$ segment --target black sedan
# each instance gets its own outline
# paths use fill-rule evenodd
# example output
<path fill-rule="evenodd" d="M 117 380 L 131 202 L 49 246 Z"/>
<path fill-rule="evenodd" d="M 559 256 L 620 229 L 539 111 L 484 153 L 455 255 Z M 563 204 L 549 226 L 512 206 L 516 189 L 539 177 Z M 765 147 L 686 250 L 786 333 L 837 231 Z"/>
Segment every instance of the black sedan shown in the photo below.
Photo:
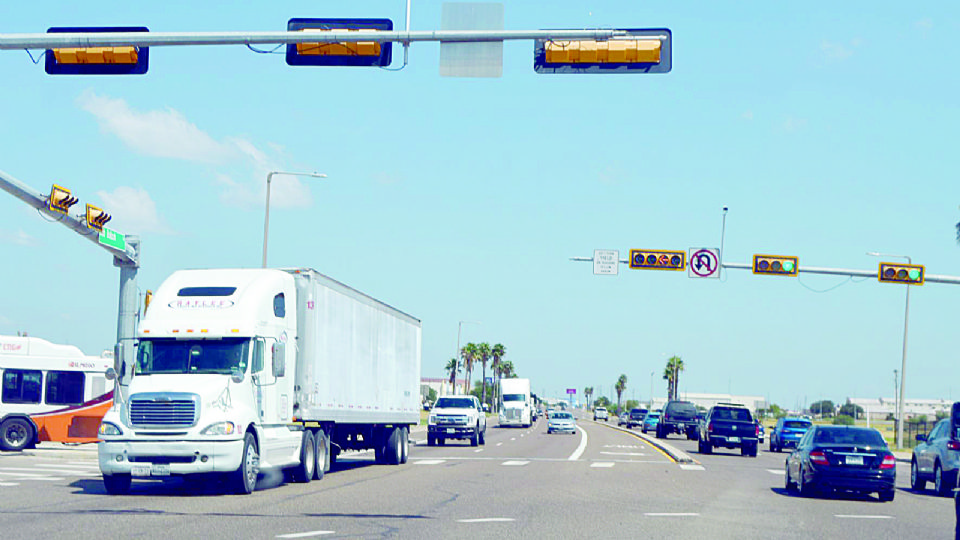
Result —
<path fill-rule="evenodd" d="M 812 496 L 820 492 L 830 490 L 866 493 L 877 492 L 881 502 L 892 501 L 895 495 L 896 460 L 878 430 L 870 428 L 847 426 L 830 426 L 816 425 L 811 427 L 799 442 L 796 450 L 785 461 L 785 486 L 788 491 L 798 490 L 802 496 Z"/>

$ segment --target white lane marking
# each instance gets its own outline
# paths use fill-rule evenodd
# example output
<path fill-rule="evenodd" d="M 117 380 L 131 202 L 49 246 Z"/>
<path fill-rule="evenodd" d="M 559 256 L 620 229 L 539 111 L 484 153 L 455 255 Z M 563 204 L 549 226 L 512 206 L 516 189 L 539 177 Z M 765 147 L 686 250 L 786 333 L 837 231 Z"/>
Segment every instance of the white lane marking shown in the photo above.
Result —
<path fill-rule="evenodd" d="M 893 519 L 893 516 L 883 515 L 836 515 L 833 517 L 844 519 Z"/>
<path fill-rule="evenodd" d="M 608 448 L 629 449 L 635 449 L 640 448 L 639 446 L 631 445 L 605 445 L 601 448 Z"/>
<path fill-rule="evenodd" d="M 781 476 L 785 475 L 785 470 L 783 469 L 767 469 L 767 473 L 768 472 L 775 475 L 781 475 Z"/>
<path fill-rule="evenodd" d="M 83 471 L 75 469 L 46 467 L 23 468 L 7 467 L 0 467 L 0 471 L 25 471 L 29 472 L 33 471 L 50 473 L 51 472 L 61 474 L 71 474 L 83 476 L 100 476 L 99 472 L 84 470 Z"/>
<path fill-rule="evenodd" d="M 474 453 L 478 453 L 483 452 L 483 449 L 478 449 L 474 450 Z"/>
<path fill-rule="evenodd" d="M 72 461 L 74 462 L 69 462 L 70 465 L 75 465 L 93 468 L 99 469 L 99 464 L 95 462 L 91 463 L 92 462 L 80 462 Z"/>
<path fill-rule="evenodd" d="M 517 439 L 515 437 L 510 439 L 511 441 L 515 441 Z"/>
<path fill-rule="evenodd" d="M 512 460 L 510 461 L 506 461 L 501 464 L 504 466 L 522 466 L 526 465 L 530 463 L 530 461 L 522 460 Z"/>
<path fill-rule="evenodd" d="M 592 468 L 609 468 L 614 466 L 614 462 L 596 462 L 592 464 L 589 466 Z"/>
<path fill-rule="evenodd" d="M 644 513 L 645 516 L 652 517 L 692 517 L 699 516 L 699 513 Z"/>
<path fill-rule="evenodd" d="M 463 523 L 476 523 L 499 522 L 512 522 L 516 520 L 512 518 L 475 518 L 473 519 L 461 519 L 456 521 Z"/>
<path fill-rule="evenodd" d="M 0 472 L 0 476 L 15 476 L 20 477 L 21 480 L 53 481 L 61 481 L 66 479 L 64 478 L 58 477 L 42 476 L 23 473 L 4 473 Z"/>
<path fill-rule="evenodd" d="M 520 436 L 523 437 L 524 437 L 526 433 L 521 433 Z"/>
<path fill-rule="evenodd" d="M 413 463 L 417 465 L 435 465 L 440 464 L 446 461 L 442 459 L 425 459 L 423 460 L 414 460 Z"/>
<path fill-rule="evenodd" d="M 697 471 L 701 471 L 706 469 L 701 465 L 683 464 L 682 464 L 681 463 L 680 467 L 682 470 Z"/>
<path fill-rule="evenodd" d="M 501 442 L 499 443 L 497 443 L 496 446 L 498 447 L 502 445 L 503 443 Z"/>
<path fill-rule="evenodd" d="M 642 453 L 619 452 L 600 451 L 599 454 L 609 455 L 632 456 L 645 456 L 648 454 Z"/>
<path fill-rule="evenodd" d="M 576 426 L 579 431 L 581 432 L 582 436 L 580 443 L 576 450 L 570 456 L 568 459 L 570 461 L 577 461 L 586 449 L 588 438 L 586 431 L 582 427 Z"/>
<path fill-rule="evenodd" d="M 19 483 L 7 482 L 0 482 L 0 487 L 9 487 L 21 485 Z"/>
<path fill-rule="evenodd" d="M 335 531 L 312 531 L 308 532 L 300 533 L 295 533 L 279 535 L 275 536 L 275 538 L 301 538 L 324 535 L 335 534 Z"/>

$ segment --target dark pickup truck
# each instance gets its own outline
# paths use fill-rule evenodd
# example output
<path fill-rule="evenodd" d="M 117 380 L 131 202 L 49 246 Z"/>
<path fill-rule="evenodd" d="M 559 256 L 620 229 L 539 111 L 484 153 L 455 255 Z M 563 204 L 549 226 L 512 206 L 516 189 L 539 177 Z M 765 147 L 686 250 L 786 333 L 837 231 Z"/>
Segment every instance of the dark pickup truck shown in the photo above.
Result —
<path fill-rule="evenodd" d="M 715 447 L 721 447 L 730 449 L 740 448 L 742 455 L 756 457 L 758 449 L 758 433 L 759 429 L 750 412 L 745 406 L 734 404 L 717 404 L 711 408 L 706 417 L 699 423 L 699 452 L 703 454 L 710 454 Z"/>

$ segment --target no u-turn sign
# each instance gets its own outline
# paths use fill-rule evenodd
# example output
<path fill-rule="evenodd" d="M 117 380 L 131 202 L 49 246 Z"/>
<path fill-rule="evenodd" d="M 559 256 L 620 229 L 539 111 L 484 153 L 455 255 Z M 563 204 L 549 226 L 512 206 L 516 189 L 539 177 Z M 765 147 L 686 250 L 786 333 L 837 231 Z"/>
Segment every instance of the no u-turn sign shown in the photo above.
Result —
<path fill-rule="evenodd" d="M 719 278 L 719 249 L 713 248 L 690 248 L 688 251 L 689 258 L 688 269 L 688 276 L 692 278 Z"/>

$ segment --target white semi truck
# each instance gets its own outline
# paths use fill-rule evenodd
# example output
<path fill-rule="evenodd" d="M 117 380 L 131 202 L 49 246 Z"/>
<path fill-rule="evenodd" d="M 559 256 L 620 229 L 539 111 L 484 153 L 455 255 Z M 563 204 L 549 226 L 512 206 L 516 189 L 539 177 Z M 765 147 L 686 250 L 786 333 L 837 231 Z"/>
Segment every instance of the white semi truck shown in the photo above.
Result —
<path fill-rule="evenodd" d="M 252 493 L 261 469 L 287 470 L 295 481 L 306 482 L 321 478 L 342 450 L 373 449 L 377 463 L 399 464 L 407 461 L 409 427 L 419 423 L 419 380 L 421 364 L 421 321 L 311 269 L 209 269 L 175 271 L 157 290 L 139 325 L 135 366 L 123 365 L 121 360 L 107 373 L 118 381 L 114 407 L 106 413 L 100 427 L 99 464 L 106 490 L 113 495 L 129 492 L 132 478 L 223 473 L 239 493 Z"/>
<path fill-rule="evenodd" d="M 532 425 L 533 411 L 533 399 L 531 393 L 530 379 L 521 378 L 500 379 L 500 401 L 499 426 L 515 426 L 528 427 Z"/>

